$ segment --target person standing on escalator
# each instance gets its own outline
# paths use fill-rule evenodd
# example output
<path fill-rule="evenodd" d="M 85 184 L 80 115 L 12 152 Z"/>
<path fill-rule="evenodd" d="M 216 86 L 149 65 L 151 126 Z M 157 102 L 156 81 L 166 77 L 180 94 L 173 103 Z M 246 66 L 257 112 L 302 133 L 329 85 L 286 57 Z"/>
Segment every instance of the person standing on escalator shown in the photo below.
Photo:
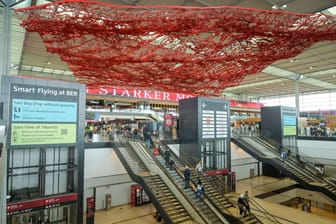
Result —
<path fill-rule="evenodd" d="M 286 156 L 286 152 L 284 151 L 282 151 L 281 156 L 283 164 L 285 164 Z"/>
<path fill-rule="evenodd" d="M 188 166 L 186 164 L 184 172 L 185 184 L 185 189 L 189 187 L 190 187 L 190 183 L 188 182 L 190 182 L 190 178 L 191 172 Z"/>
<path fill-rule="evenodd" d="M 170 159 L 171 154 L 169 149 L 168 148 L 165 152 L 165 156 L 166 166 L 169 167 Z"/>
<path fill-rule="evenodd" d="M 247 215 L 251 214 L 249 202 L 250 201 L 248 193 L 248 191 L 246 191 L 243 197 L 244 204 L 246 209 L 246 215 Z"/>
<path fill-rule="evenodd" d="M 197 164 L 195 168 L 197 172 L 198 177 L 199 181 L 202 175 L 203 169 L 202 161 L 200 160 Z"/>

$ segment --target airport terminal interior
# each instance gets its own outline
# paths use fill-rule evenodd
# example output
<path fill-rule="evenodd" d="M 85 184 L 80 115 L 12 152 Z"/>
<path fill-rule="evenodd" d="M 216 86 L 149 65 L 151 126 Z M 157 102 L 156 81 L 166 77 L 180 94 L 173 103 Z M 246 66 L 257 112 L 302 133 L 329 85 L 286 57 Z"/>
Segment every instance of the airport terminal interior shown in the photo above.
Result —
<path fill-rule="evenodd" d="M 0 224 L 122 224 L 127 223 L 236 224 L 304 224 L 315 223 L 332 224 L 336 221 L 336 0 L 313 1 L 307 0 L 107 0 L 100 1 L 82 0 L 0 0 Z"/>

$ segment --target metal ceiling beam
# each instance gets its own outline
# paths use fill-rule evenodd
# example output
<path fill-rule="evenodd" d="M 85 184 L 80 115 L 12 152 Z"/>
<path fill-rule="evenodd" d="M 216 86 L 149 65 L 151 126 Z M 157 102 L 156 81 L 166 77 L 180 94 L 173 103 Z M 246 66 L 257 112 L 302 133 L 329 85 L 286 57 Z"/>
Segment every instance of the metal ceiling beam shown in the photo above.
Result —
<path fill-rule="evenodd" d="M 271 84 L 278 83 L 288 80 L 288 79 L 293 80 L 297 80 L 300 75 L 296 73 L 283 69 L 278 68 L 274 66 L 268 66 L 267 68 L 263 70 L 263 72 L 272 75 L 277 76 L 282 78 L 277 79 L 259 82 L 250 84 L 241 85 L 234 87 L 226 88 L 223 94 L 225 95 L 225 91 L 232 92 L 230 91 L 235 91 L 244 89 L 254 87 Z M 336 73 L 336 69 L 328 69 L 330 70 L 316 72 L 312 73 L 304 74 L 304 78 L 302 78 L 298 81 L 303 82 L 312 85 L 328 89 L 335 89 L 336 85 L 316 79 L 311 76 L 315 76 L 331 74 L 335 74 Z"/>
<path fill-rule="evenodd" d="M 336 85 L 326 82 L 314 78 L 311 76 L 317 76 L 317 74 L 321 75 L 331 74 L 335 74 L 335 69 L 331 69 L 328 71 L 321 71 L 316 73 L 316 74 L 312 73 L 304 74 L 299 74 L 283 69 L 278 68 L 274 66 L 268 66 L 267 68 L 262 71 L 265 72 L 265 73 L 281 77 L 284 77 L 293 80 L 297 80 L 298 78 L 299 77 L 303 75 L 304 76 L 299 79 L 300 82 L 303 82 L 312 85 L 328 89 L 332 89 L 336 88 Z"/>

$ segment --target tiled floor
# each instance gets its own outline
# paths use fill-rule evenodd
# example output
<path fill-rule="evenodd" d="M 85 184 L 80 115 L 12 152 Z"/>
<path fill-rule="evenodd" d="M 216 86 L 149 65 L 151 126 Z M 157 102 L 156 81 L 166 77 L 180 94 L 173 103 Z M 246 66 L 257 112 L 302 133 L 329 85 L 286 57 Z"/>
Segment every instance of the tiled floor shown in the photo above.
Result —
<path fill-rule="evenodd" d="M 331 213 L 320 209 L 312 208 L 312 213 L 305 212 L 300 209 L 291 208 L 264 200 L 256 198 L 253 199 L 270 213 L 279 218 L 280 223 L 287 224 L 293 223 L 304 224 L 336 224 L 336 213 Z M 129 205 L 122 206 L 113 208 L 108 211 L 99 211 L 95 213 L 95 224 L 118 224 L 116 223 L 125 224 L 144 224 L 142 223 L 151 224 L 158 223 L 156 219 L 152 216 L 155 214 L 156 210 L 152 204 L 146 204 L 146 205 L 134 207 Z M 294 183 L 291 179 L 277 179 L 269 177 L 257 177 L 239 181 L 237 182 L 236 189 L 237 194 L 244 192 L 248 190 L 251 196 L 261 194 L 271 190 L 278 189 L 282 187 L 290 185 Z"/>

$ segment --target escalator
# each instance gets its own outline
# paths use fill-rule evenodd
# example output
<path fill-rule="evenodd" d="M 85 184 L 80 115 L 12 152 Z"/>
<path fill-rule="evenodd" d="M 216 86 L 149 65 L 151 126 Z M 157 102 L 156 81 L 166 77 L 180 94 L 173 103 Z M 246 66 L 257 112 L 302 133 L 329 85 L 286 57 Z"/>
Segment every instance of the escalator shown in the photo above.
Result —
<path fill-rule="evenodd" d="M 211 207 L 223 216 L 230 223 L 240 223 L 257 224 L 264 223 L 257 217 L 253 213 L 240 219 L 237 212 L 238 210 L 238 206 L 235 197 L 226 195 L 228 188 L 226 184 L 218 178 L 201 176 L 197 175 L 196 171 L 191 173 L 191 181 L 194 188 L 191 197 L 197 197 L 195 193 L 198 181 L 201 181 L 204 188 L 204 199 L 209 205 Z M 185 165 L 191 166 L 188 164 L 183 163 L 178 159 L 176 155 L 172 155 L 176 169 L 171 170 L 171 168 L 168 168 L 163 157 L 158 155 L 158 160 L 168 169 L 171 176 L 172 176 L 184 186 L 184 181 L 183 172 Z M 259 206 L 257 206 L 259 210 L 262 210 L 263 216 L 263 220 L 267 223 L 279 223 L 275 218 L 271 217 L 271 215 Z M 160 154 L 163 154 L 168 148 L 167 146 L 163 146 Z M 210 222 L 213 223 L 219 223 L 217 222 Z"/>
<path fill-rule="evenodd" d="M 186 189 L 184 189 L 185 183 L 182 172 L 183 166 L 176 160 L 174 167 L 172 167 L 168 164 L 166 164 L 166 162 L 164 158 L 160 155 L 156 156 L 157 162 L 158 161 L 163 169 L 166 169 L 173 181 L 177 183 L 181 190 L 183 190 L 188 196 L 193 203 L 197 208 L 198 212 L 202 215 L 209 224 L 216 223 L 241 223 L 239 222 L 229 222 L 225 220 L 223 216 L 208 205 L 208 202 L 196 194 L 195 187 L 196 186 L 192 186 Z"/>
<path fill-rule="evenodd" d="M 336 200 L 336 184 L 332 182 L 328 181 L 328 178 L 321 178 L 321 176 L 317 174 L 316 169 L 307 165 L 306 165 L 292 157 L 287 157 L 284 163 L 283 162 L 275 146 L 268 142 L 258 137 L 246 136 L 231 138 L 232 142 L 244 150 L 256 159 L 264 163 L 272 166 L 287 176 L 290 177 L 300 184 L 300 186 L 306 189 L 323 193 L 333 200 Z"/>
<path fill-rule="evenodd" d="M 145 183 L 153 194 L 155 198 L 160 204 L 167 215 L 172 221 L 172 223 L 185 223 L 191 220 L 191 217 L 183 206 L 177 199 L 175 195 L 170 190 L 162 179 L 157 175 L 153 175 L 151 176 L 147 176 L 143 178 Z"/>
<path fill-rule="evenodd" d="M 182 203 L 176 198 L 175 194 L 159 176 L 151 173 L 148 168 L 141 160 L 133 149 L 127 144 L 119 144 L 115 146 L 115 151 L 130 176 L 132 180 L 140 184 L 145 190 L 151 201 L 156 208 L 165 223 L 195 223 L 194 218 L 190 214 Z"/>

